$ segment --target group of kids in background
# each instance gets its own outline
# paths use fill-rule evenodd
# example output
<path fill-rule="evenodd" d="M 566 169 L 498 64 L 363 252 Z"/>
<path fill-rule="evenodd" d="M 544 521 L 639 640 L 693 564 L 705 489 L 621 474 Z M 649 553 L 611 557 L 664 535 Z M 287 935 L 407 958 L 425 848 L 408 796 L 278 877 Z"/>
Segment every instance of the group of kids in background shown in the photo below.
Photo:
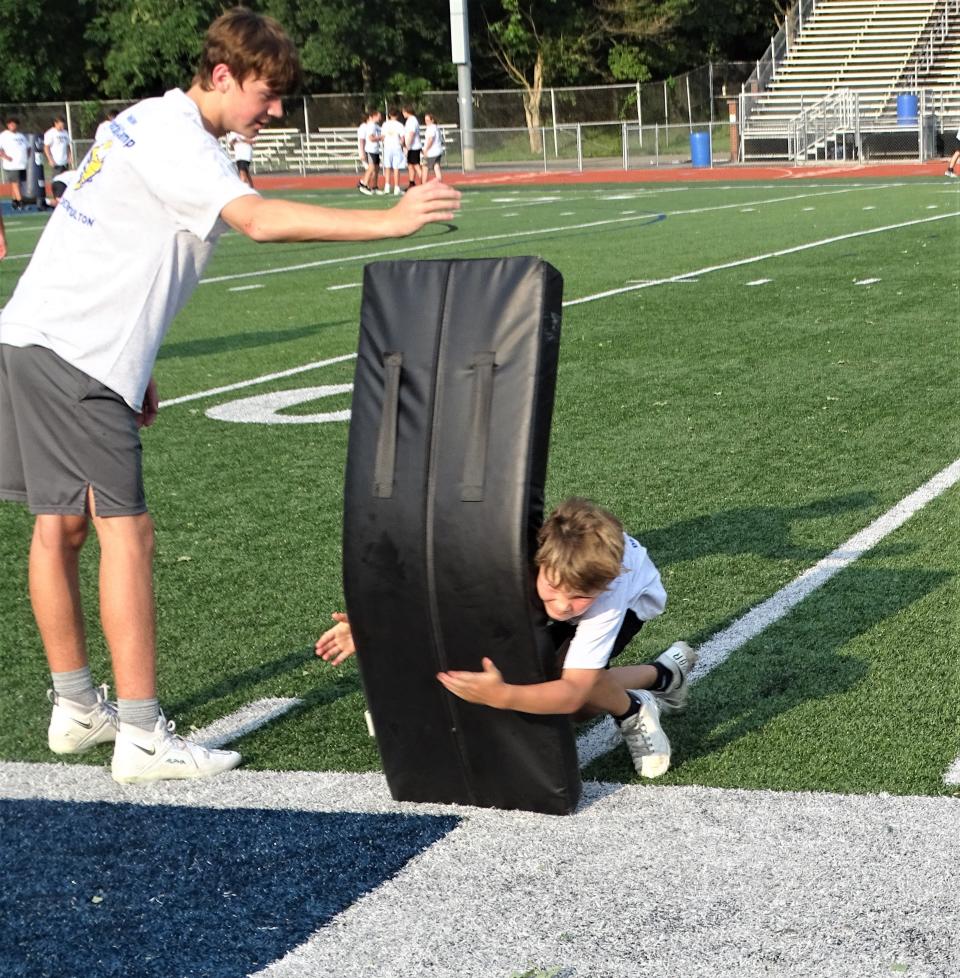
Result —
<path fill-rule="evenodd" d="M 406 104 L 402 109 L 390 108 L 385 122 L 379 109 L 368 109 L 357 130 L 358 156 L 366 170 L 358 183 L 358 190 L 364 195 L 387 194 L 401 195 L 404 191 L 400 186 L 400 172 L 406 169 L 407 187 L 428 182 L 431 171 L 437 181 L 442 181 L 441 165 L 445 150 L 445 139 L 443 131 L 431 113 L 425 113 L 423 130 L 412 106 Z M 382 168 L 385 179 L 383 190 L 379 186 L 379 176 Z"/>
<path fill-rule="evenodd" d="M 257 242 L 364 241 L 408 236 L 431 222 L 447 222 L 456 215 L 461 194 L 439 179 L 427 182 L 424 170 L 442 156 L 442 139 L 430 114 L 423 139 L 412 111 L 392 112 L 381 128 L 378 111 L 369 113 L 364 138 L 368 193 L 375 188 L 381 150 L 397 191 L 402 149 L 411 184 L 393 207 L 350 210 L 261 197 L 225 155 L 220 141 L 232 132 L 247 144 L 282 113 L 282 98 L 300 83 L 299 57 L 281 26 L 271 18 L 238 6 L 222 14 L 209 28 L 193 84 L 135 104 L 109 120 L 69 182 L 0 318 L 0 498 L 24 504 L 35 517 L 28 564 L 31 604 L 52 679 L 48 747 L 56 754 L 79 754 L 106 743 L 112 746 L 111 776 L 122 784 L 215 776 L 241 763 L 238 751 L 212 749 L 178 735 L 160 708 L 156 684 L 157 637 L 153 582 L 154 530 L 144 492 L 140 430 L 156 422 L 160 401 L 152 369 L 168 327 L 198 284 L 220 235 L 229 228 Z M 491 708 L 581 718 L 607 712 L 615 719 L 639 774 L 659 777 L 670 765 L 670 746 L 659 717 L 685 705 L 696 652 L 677 641 L 650 663 L 610 666 L 647 621 L 663 613 L 667 598 L 658 572 L 646 551 L 607 510 L 575 497 L 551 512 L 539 533 L 531 595 L 549 618 L 557 658 L 545 681 L 524 686 L 505 682 L 497 663 L 484 657 L 479 671 L 440 671 L 435 680 L 455 697 Z M 99 617 L 112 663 L 117 699 L 91 677 L 80 588 L 80 554 L 92 528 L 99 540 Z M 316 656 L 338 666 L 357 651 L 346 614 L 316 642 Z"/>

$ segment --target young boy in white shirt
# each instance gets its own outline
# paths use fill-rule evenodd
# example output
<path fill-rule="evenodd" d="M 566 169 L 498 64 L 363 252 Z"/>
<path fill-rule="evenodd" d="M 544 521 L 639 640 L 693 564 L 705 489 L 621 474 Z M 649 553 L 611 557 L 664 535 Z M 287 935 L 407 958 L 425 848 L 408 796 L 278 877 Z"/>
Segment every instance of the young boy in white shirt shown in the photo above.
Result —
<path fill-rule="evenodd" d="M 85 157 L 44 230 L 32 258 L 0 316 L 0 498 L 26 503 L 35 518 L 29 563 L 29 594 L 53 679 L 48 745 L 57 754 L 79 753 L 101 743 L 114 743 L 112 775 L 119 782 L 208 777 L 236 766 L 241 758 L 235 751 L 210 750 L 175 735 L 157 700 L 155 615 L 152 570 L 154 532 L 143 489 L 139 428 L 154 423 L 160 402 L 152 372 L 159 347 L 170 324 L 198 284 L 220 235 L 230 227 L 256 241 L 362 241 L 409 235 L 430 221 L 451 219 L 460 196 L 455 191 L 428 186 L 385 211 L 340 210 L 261 196 L 242 181 L 218 140 L 231 130 L 251 139 L 282 112 L 281 97 L 299 84 L 299 61 L 292 43 L 274 19 L 237 7 L 221 15 L 208 30 L 192 87 L 147 99 L 121 112 Z M 108 701 L 105 686 L 95 689 L 88 664 L 79 581 L 79 556 L 92 525 L 100 541 L 100 617 L 112 661 L 118 701 Z"/>
<path fill-rule="evenodd" d="M 671 748 L 660 722 L 660 713 L 683 709 L 688 698 L 688 675 L 698 659 L 695 651 L 685 642 L 677 642 L 650 663 L 619 667 L 609 666 L 646 622 L 662 613 L 667 598 L 657 569 L 640 543 L 625 533 L 620 522 L 608 511 L 585 499 L 573 497 L 556 508 L 541 527 L 534 561 L 538 571 L 536 591 L 549 618 L 558 652 L 559 679 L 521 686 L 505 683 L 499 670 L 489 658 L 482 659 L 483 672 L 452 671 L 439 673 L 437 679 L 448 691 L 469 702 L 534 714 L 569 714 L 580 720 L 606 712 L 614 716 L 638 773 L 647 778 L 659 777 L 669 769 Z M 336 666 L 356 652 L 348 619 L 341 613 L 332 615 L 337 623 L 316 642 L 316 654 Z"/>

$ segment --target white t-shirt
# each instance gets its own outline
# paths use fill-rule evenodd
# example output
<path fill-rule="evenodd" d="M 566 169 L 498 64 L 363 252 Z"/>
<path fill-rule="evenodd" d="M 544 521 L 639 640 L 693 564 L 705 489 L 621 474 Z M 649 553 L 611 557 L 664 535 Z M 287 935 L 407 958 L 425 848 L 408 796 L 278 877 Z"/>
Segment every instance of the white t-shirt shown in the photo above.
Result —
<path fill-rule="evenodd" d="M 405 119 L 404 127 L 406 134 L 406 145 L 408 149 L 417 150 L 422 149 L 419 121 L 415 116 L 411 115 Z"/>
<path fill-rule="evenodd" d="M 0 134 L 0 148 L 10 157 L 9 161 L 0 157 L 0 161 L 5 169 L 17 171 L 26 169 L 29 155 L 29 144 L 25 134 L 19 131 L 15 132 L 5 128 Z"/>
<path fill-rule="evenodd" d="M 239 134 L 235 132 L 229 132 L 227 135 L 227 143 L 233 153 L 234 160 L 239 161 L 252 162 L 253 156 L 253 146 L 251 142 L 245 139 Z"/>
<path fill-rule="evenodd" d="M 78 180 L 80 171 L 78 170 L 67 170 L 56 175 L 52 178 L 51 183 L 58 182 L 64 184 L 66 188 Z"/>
<path fill-rule="evenodd" d="M 381 134 L 381 128 L 379 124 L 374 122 L 368 122 L 366 126 L 364 149 L 366 153 L 380 153 L 381 147 L 379 138 Z"/>
<path fill-rule="evenodd" d="M 405 129 L 403 124 L 396 119 L 388 119 L 381 128 L 383 147 L 384 151 L 398 150 L 402 149 Z"/>
<path fill-rule="evenodd" d="M 357 139 L 358 149 L 363 146 L 365 152 L 365 147 L 367 128 L 368 123 L 364 122 L 357 127 Z"/>
<path fill-rule="evenodd" d="M 121 395 L 131 408 L 139 411 L 160 344 L 170 324 L 196 287 L 220 234 L 227 228 L 218 215 L 229 202 L 254 191 L 241 180 L 216 138 L 204 129 L 198 107 L 182 90 L 173 89 L 160 98 L 147 99 L 122 112 L 112 125 L 110 139 L 91 148 L 46 226 L 28 266 L 0 317 L 0 342 L 18 346 L 33 344 L 48 347 L 68 362 Z"/>
<path fill-rule="evenodd" d="M 433 158 L 440 155 L 444 152 L 444 147 L 440 132 L 439 126 L 434 123 L 426 126 L 424 133 L 424 144 L 428 158 Z"/>
<path fill-rule="evenodd" d="M 609 660 L 615 640 L 627 611 L 632 610 L 643 621 L 649 620 L 663 613 L 667 598 L 659 573 L 646 551 L 634 538 L 624 533 L 623 571 L 594 602 L 579 619 L 570 619 L 577 626 L 564 660 L 563 669 L 602 669 Z"/>
<path fill-rule="evenodd" d="M 52 127 L 45 132 L 43 141 L 45 147 L 49 149 L 54 165 L 63 166 L 67 165 L 69 160 L 70 136 L 67 130 Z"/>
<path fill-rule="evenodd" d="M 111 127 L 113 120 L 105 120 L 99 124 L 95 132 L 94 143 L 100 143 L 104 142 L 111 137 Z"/>

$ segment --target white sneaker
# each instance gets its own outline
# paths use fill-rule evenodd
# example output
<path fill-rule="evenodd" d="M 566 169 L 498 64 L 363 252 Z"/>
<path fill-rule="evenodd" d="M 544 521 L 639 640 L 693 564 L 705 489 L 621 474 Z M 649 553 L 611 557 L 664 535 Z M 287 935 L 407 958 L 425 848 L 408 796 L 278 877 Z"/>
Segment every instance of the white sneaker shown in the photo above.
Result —
<path fill-rule="evenodd" d="M 657 698 L 663 712 L 677 712 L 685 708 L 689 693 L 688 675 L 698 661 L 698 654 L 688 643 L 680 641 L 673 644 L 654 660 L 670 670 L 673 678 L 667 689 L 660 691 L 652 691 Z"/>
<path fill-rule="evenodd" d="M 119 725 L 112 762 L 112 775 L 114 780 L 121 783 L 137 783 L 168 779 L 190 779 L 210 777 L 236 767 L 241 762 L 241 755 L 234 751 L 210 749 L 189 741 L 175 734 L 175 723 L 167 720 L 161 712 L 153 732 L 148 732 L 134 725 L 123 723 Z"/>
<path fill-rule="evenodd" d="M 630 753 L 636 771 L 644 777 L 649 778 L 659 777 L 669 769 L 671 752 L 670 743 L 660 724 L 660 709 L 656 699 L 648 690 L 634 690 L 629 693 L 642 701 L 641 709 L 618 726 Z"/>
<path fill-rule="evenodd" d="M 48 732 L 48 744 L 51 751 L 58 754 L 75 754 L 84 752 L 97 745 L 115 741 L 118 725 L 116 704 L 107 700 L 108 686 L 104 684 L 96 690 L 97 702 L 89 707 L 62 697 L 52 689 L 48 691 L 48 697 L 53 706 Z"/>
<path fill-rule="evenodd" d="M 952 178 L 957 178 L 958 174 L 951 168 L 948 168 L 945 172 L 945 176 Z"/>
<path fill-rule="evenodd" d="M 385 194 L 389 194 L 391 191 L 391 185 L 387 182 L 384 187 L 383 192 Z"/>
<path fill-rule="evenodd" d="M 393 194 L 398 196 L 404 194 L 404 191 L 398 186 L 393 189 Z"/>

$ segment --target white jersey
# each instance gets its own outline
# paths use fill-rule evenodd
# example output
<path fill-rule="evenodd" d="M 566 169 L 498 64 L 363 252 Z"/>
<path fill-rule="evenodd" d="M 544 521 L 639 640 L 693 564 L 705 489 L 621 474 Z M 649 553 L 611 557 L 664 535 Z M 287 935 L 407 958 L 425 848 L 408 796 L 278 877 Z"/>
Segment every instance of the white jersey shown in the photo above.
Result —
<path fill-rule="evenodd" d="M 403 149 L 404 127 L 402 123 L 395 119 L 388 119 L 381 128 L 382 138 L 382 142 L 384 151 L 399 150 Z"/>
<path fill-rule="evenodd" d="M 5 169 L 17 171 L 26 169 L 30 151 L 29 143 L 25 134 L 19 131 L 15 132 L 5 128 L 0 134 L 0 149 L 9 156 L 10 160 L 0 157 L 0 161 Z"/>
<path fill-rule="evenodd" d="M 406 118 L 404 125 L 406 136 L 406 145 L 407 149 L 418 150 L 422 148 L 422 143 L 420 133 L 420 128 L 418 119 L 413 114 Z"/>
<path fill-rule="evenodd" d="M 603 669 L 609 660 L 617 634 L 628 610 L 632 610 L 643 621 L 658 617 L 665 608 L 667 597 L 658 571 L 644 548 L 633 538 L 624 533 L 624 552 L 622 572 L 594 602 L 580 618 L 570 620 L 577 627 L 563 662 L 563 669 Z"/>
<path fill-rule="evenodd" d="M 215 137 L 205 130 L 197 105 L 182 91 L 175 88 L 159 98 L 146 99 L 121 113 L 111 126 L 109 139 L 91 148 L 46 226 L 28 266 L 0 317 L 0 342 L 18 346 L 34 344 L 50 348 L 63 359 L 121 395 L 132 409 L 139 411 L 161 342 L 172 320 L 195 289 L 224 225 L 219 213 L 231 200 L 256 192 L 243 183 Z"/>
<path fill-rule="evenodd" d="M 70 135 L 65 129 L 59 129 L 52 127 L 45 132 L 43 140 L 44 146 L 49 150 L 54 166 L 65 166 L 69 163 Z"/>

